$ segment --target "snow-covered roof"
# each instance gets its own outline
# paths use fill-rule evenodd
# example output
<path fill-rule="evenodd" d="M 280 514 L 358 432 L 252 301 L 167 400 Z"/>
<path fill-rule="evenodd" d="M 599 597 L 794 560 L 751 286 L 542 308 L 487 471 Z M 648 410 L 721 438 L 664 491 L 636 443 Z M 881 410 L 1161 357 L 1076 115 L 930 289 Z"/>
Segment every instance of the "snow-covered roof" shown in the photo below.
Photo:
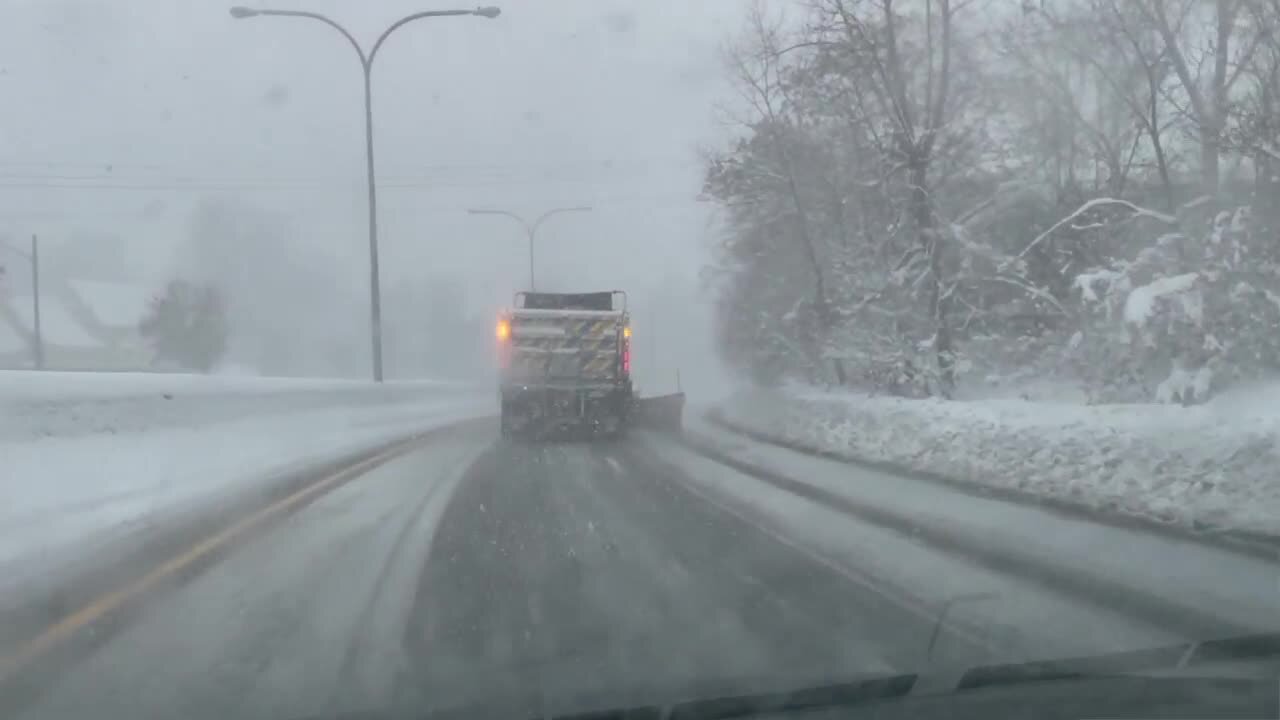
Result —
<path fill-rule="evenodd" d="M 26 339 L 17 328 L 15 328 L 7 318 L 0 314 L 0 354 L 8 354 L 17 353 L 29 350 L 29 344 Z"/>
<path fill-rule="evenodd" d="M 67 284 L 102 324 L 108 327 L 134 327 L 138 325 L 146 313 L 152 294 L 146 287 L 128 284 L 85 280 L 69 280 Z"/>
<path fill-rule="evenodd" d="M 94 348 L 103 346 L 102 342 L 91 335 L 68 310 L 62 300 L 56 297 L 45 297 L 42 292 L 41 305 L 41 331 L 44 343 L 68 347 Z M 14 295 L 9 300 L 10 306 L 23 328 L 29 331 L 35 326 L 31 296 Z"/>

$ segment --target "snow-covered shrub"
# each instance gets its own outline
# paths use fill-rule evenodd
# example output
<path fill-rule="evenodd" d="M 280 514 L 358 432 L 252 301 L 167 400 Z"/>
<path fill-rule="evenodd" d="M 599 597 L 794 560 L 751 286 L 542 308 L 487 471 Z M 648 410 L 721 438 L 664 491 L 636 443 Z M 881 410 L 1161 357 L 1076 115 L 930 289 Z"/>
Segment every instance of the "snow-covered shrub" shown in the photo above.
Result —
<path fill-rule="evenodd" d="M 1159 402 L 1188 404 L 1205 401 L 1211 389 L 1236 380 L 1266 375 L 1280 369 L 1280 275 L 1274 243 L 1260 242 L 1250 231 L 1248 207 L 1218 213 L 1207 232 L 1193 242 L 1187 233 L 1166 233 L 1129 260 L 1120 260 L 1079 274 L 1074 281 L 1083 308 L 1082 333 L 1099 341 L 1089 345 L 1091 362 L 1098 369 L 1091 375 L 1091 389 L 1101 401 L 1134 400 L 1126 390 L 1139 389 L 1144 397 Z"/>
<path fill-rule="evenodd" d="M 1279 427 L 1266 401 L 1275 399 L 1276 385 L 1253 387 L 1262 402 L 1245 405 L 1224 396 L 1202 406 L 1171 412 L 1169 408 L 1135 405 L 1076 407 L 1009 399 L 953 403 L 862 396 L 855 393 L 755 392 L 736 395 L 722 405 L 722 417 L 739 427 L 792 444 L 849 459 L 887 463 L 898 468 L 1071 504 L 1099 513 L 1133 515 L 1190 528 L 1252 531 L 1280 537 L 1280 485 L 1273 480 L 1280 457 Z"/>

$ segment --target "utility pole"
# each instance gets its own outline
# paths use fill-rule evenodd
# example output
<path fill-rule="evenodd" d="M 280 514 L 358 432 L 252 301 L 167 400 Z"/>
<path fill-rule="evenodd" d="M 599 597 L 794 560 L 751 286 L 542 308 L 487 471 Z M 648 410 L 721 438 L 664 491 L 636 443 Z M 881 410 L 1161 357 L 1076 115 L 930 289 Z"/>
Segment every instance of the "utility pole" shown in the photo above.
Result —
<path fill-rule="evenodd" d="M 33 343 L 32 348 L 33 364 L 36 369 L 44 369 L 44 348 L 41 323 L 39 282 L 40 274 L 39 270 L 38 237 L 34 233 L 31 237 L 30 252 L 24 251 L 5 241 L 0 241 L 0 248 L 20 257 L 27 261 L 30 267 L 32 290 Z"/>
<path fill-rule="evenodd" d="M 38 245 L 38 235 L 32 234 L 31 241 L 30 258 L 32 277 L 34 348 L 35 368 L 43 369 L 45 363 L 41 321 L 41 307 L 39 279 L 40 279 Z"/>

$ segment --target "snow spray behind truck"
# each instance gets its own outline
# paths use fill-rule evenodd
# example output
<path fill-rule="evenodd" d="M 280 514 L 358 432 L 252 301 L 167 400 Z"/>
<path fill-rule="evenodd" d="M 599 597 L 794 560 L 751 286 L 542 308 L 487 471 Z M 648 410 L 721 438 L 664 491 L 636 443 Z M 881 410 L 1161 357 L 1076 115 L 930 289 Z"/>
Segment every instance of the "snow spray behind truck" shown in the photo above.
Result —
<path fill-rule="evenodd" d="M 616 437 L 635 420 L 660 429 L 679 429 L 684 397 L 682 393 L 644 400 L 635 398 L 631 376 L 632 332 L 625 293 L 620 290 L 584 293 L 517 292 L 512 308 L 499 316 L 496 331 L 500 369 L 501 428 L 504 436 L 544 436 L 567 430 L 592 437 Z"/>

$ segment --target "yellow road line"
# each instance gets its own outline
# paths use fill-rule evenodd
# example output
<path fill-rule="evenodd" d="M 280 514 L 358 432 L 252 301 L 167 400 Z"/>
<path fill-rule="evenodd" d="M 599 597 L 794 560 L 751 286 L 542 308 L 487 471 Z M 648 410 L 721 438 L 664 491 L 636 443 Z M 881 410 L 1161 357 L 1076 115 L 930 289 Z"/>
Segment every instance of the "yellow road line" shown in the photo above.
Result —
<path fill-rule="evenodd" d="M 167 561 L 125 587 L 101 595 L 80 609 L 50 626 L 11 654 L 0 659 L 0 681 L 6 680 L 15 672 L 67 639 L 77 631 L 117 610 L 131 600 L 153 589 L 168 577 L 187 568 L 216 551 L 247 531 L 338 485 L 362 474 L 406 451 L 412 446 L 411 442 L 397 445 L 379 454 L 326 476 L 267 507 L 245 517 Z"/>

